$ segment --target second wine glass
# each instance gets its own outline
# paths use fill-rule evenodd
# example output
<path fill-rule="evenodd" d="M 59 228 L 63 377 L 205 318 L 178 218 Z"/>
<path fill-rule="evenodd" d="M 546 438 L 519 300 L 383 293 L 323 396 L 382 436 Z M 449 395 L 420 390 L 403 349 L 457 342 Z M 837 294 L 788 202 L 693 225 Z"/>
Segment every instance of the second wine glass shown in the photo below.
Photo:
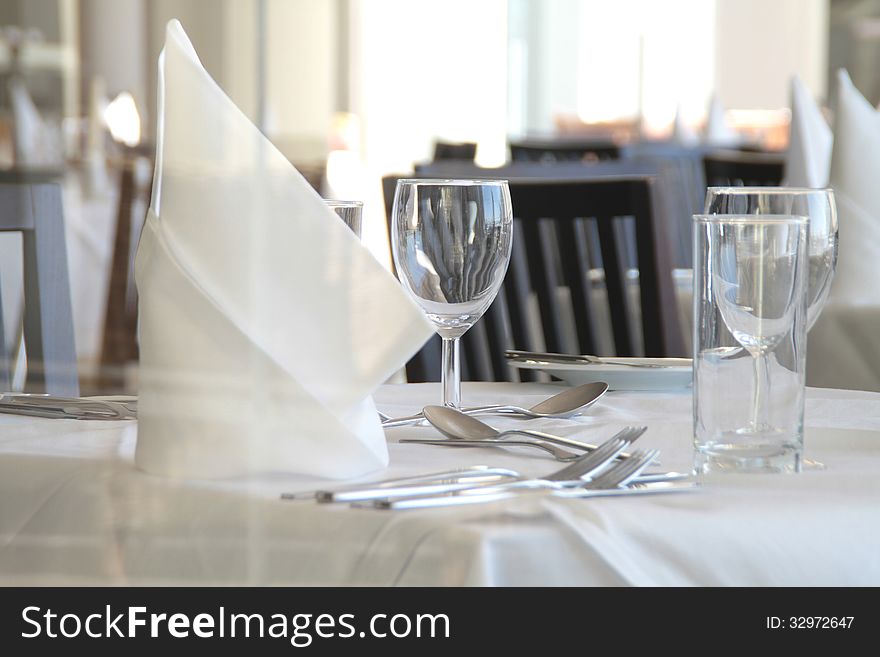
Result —
<path fill-rule="evenodd" d="M 442 404 L 460 408 L 459 338 L 479 320 L 495 298 L 506 273 L 512 245 L 512 209 L 507 182 L 502 180 L 450 180 L 404 179 L 397 182 L 392 213 L 391 245 L 398 276 L 407 291 L 422 308 L 442 339 Z"/>

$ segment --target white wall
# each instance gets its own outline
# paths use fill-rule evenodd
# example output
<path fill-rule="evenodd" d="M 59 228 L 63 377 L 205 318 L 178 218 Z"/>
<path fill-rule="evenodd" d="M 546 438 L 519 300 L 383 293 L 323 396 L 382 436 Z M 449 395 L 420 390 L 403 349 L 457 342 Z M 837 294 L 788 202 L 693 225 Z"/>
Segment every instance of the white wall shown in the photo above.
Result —
<path fill-rule="evenodd" d="M 505 160 L 507 125 L 507 0 L 447 0 L 441 3 L 424 0 L 354 0 L 352 7 L 352 111 L 361 116 L 364 175 L 369 185 L 364 191 L 364 239 L 377 254 L 387 253 L 384 210 L 380 182 L 382 174 L 411 171 L 412 163 L 430 159 L 433 140 L 478 141 L 478 162 L 497 165 Z"/>
<path fill-rule="evenodd" d="M 655 130 L 671 123 L 679 105 L 690 123 L 703 120 L 711 94 L 716 92 L 725 108 L 748 109 L 774 109 L 787 106 L 790 78 L 796 72 L 818 97 L 826 94 L 829 0 L 614 0 L 512 0 L 513 57 L 522 61 L 519 71 L 511 71 L 514 131 L 544 132 L 553 127 L 552 114 L 571 111 L 572 90 L 577 90 L 576 111 L 584 121 L 597 121 L 636 117 L 641 109 L 648 128 Z"/>
<path fill-rule="evenodd" d="M 267 39 L 267 132 L 283 146 L 288 155 L 300 160 L 321 160 L 326 154 L 328 134 L 335 105 L 337 54 L 336 39 L 337 3 L 329 0 L 268 0 Z"/>
<path fill-rule="evenodd" d="M 83 97 L 88 102 L 91 80 L 95 75 L 104 79 L 107 91 L 111 98 L 120 91 L 130 91 L 141 113 L 147 107 L 148 97 L 146 9 L 145 0 L 80 0 L 80 49 Z"/>
<path fill-rule="evenodd" d="M 796 72 L 816 96 L 825 96 L 827 86 L 827 56 L 829 1 L 825 0 L 716 0 L 716 84 L 719 97 L 724 107 L 747 109 L 771 109 L 788 106 L 790 77 Z"/>

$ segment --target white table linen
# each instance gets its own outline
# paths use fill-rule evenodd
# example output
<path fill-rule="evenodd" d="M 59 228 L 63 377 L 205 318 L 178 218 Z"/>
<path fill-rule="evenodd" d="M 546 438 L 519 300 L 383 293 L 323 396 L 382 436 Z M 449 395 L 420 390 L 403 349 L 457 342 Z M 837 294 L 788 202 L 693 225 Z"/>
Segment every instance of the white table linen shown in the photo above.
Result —
<path fill-rule="evenodd" d="M 221 480 L 174 480 L 142 473 L 133 466 L 135 422 L 85 422 L 0 415 L 0 583 L 7 584 L 506 585 L 879 585 L 880 571 L 880 394 L 810 389 L 807 406 L 807 456 L 826 462 L 829 469 L 788 476 L 763 475 L 715 477 L 697 492 L 661 496 L 582 500 L 518 499 L 477 506 L 392 513 L 278 500 L 279 493 L 334 486 L 331 480 L 280 473 Z M 658 393 L 609 392 L 578 424 L 596 429 L 581 436 L 598 441 L 627 424 L 646 423 L 650 428 L 637 445 L 662 448 L 663 469 L 683 469 L 691 463 L 690 390 Z M 400 436 L 433 435 L 430 427 L 389 430 L 391 465 L 361 481 L 477 463 L 513 467 L 531 475 L 557 470 L 558 462 L 494 449 L 457 449 L 395 443 Z M 465 403 L 509 401 L 528 406 L 560 389 L 552 384 L 464 384 Z M 379 409 L 394 414 L 408 413 L 439 398 L 438 385 L 383 386 L 375 395 Z M 583 427 L 567 422 L 538 420 L 523 425 L 570 434 Z M 520 421 L 492 418 L 498 426 Z"/>

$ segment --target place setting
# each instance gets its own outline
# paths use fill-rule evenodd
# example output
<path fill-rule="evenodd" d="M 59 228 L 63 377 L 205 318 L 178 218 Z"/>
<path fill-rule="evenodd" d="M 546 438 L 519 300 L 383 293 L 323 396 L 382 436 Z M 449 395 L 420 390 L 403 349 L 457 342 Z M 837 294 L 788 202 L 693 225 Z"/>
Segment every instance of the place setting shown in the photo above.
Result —
<path fill-rule="evenodd" d="M 871 309 L 852 310 L 871 296 L 870 231 L 857 233 L 877 201 L 866 191 L 880 159 L 856 157 L 853 144 L 880 142 L 876 110 L 842 71 L 831 94 L 834 129 L 799 79 L 792 81 L 792 108 L 726 112 L 721 102 L 740 96 L 721 76 L 690 90 L 697 73 L 672 55 L 639 73 L 638 126 L 605 125 L 596 96 L 611 103 L 617 93 L 572 80 L 609 61 L 590 55 L 568 71 L 536 48 L 531 23 L 550 29 L 542 2 L 484 10 L 457 25 L 462 43 L 501 31 L 512 42 L 502 65 L 474 67 L 475 75 L 447 76 L 428 104 L 395 106 L 386 69 L 369 53 L 383 8 L 303 8 L 245 2 L 218 10 L 217 25 L 168 17 L 161 54 L 136 64 L 142 87 L 112 103 L 104 135 L 101 121 L 117 79 L 72 87 L 87 90 L 88 125 L 61 121 L 71 146 L 81 136 L 89 157 L 75 166 L 106 165 L 116 225 L 100 252 L 108 279 L 89 282 L 103 319 L 85 318 L 83 281 L 72 275 L 91 256 L 65 237 L 65 192 L 21 171 L 0 185 L 0 229 L 20 233 L 21 280 L 0 279 L 0 578 L 15 585 L 246 586 L 814 586 L 880 583 L 880 397 L 868 387 L 819 388 L 811 382 L 871 371 Z M 785 127 L 791 149 L 776 151 L 730 122 L 761 121 L 767 139 Z M 434 36 L 410 29 L 409 5 L 391 25 L 389 48 Z M 264 29 L 245 53 L 215 26 Z M 550 116 L 566 79 L 580 118 Z M 643 20 L 636 41 L 649 54 L 661 37 Z M 148 45 L 162 43 L 163 7 L 147 23 Z M 308 55 L 280 56 L 302 40 L 302 27 L 315 28 Z M 54 101 L 37 87 L 15 84 L 17 98 Z M 318 72 L 325 89 L 299 88 L 304 67 Z M 135 104 L 143 104 L 143 141 L 134 139 Z M 672 136 L 658 138 L 650 131 L 668 114 Z M 418 65 L 417 96 L 436 80 Z M 410 47 L 392 81 L 409 80 Z M 593 22 L 578 19 L 578 31 L 555 34 L 568 44 Z M 82 67 L 94 66 L 102 51 L 82 53 Z M 728 23 L 712 16 L 706 38 Z M 674 71 L 684 87 L 660 80 Z M 328 43 L 340 53 L 318 57 Z M 597 10 L 580 3 L 581 19 Z"/>

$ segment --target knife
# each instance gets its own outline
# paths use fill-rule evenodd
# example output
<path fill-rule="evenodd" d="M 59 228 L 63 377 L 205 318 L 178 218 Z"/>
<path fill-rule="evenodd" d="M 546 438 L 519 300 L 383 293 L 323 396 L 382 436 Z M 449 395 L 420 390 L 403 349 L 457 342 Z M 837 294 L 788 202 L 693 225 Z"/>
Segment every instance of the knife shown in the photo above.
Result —
<path fill-rule="evenodd" d="M 583 355 L 507 350 L 505 355 L 508 360 L 535 362 L 539 364 L 568 364 L 575 363 L 601 365 L 609 364 L 645 368 L 665 368 L 677 366 L 691 366 L 693 360 L 685 358 L 665 358 L 662 363 L 648 362 L 641 362 L 636 359 L 628 359 L 608 357 L 599 357 L 591 355 Z"/>

